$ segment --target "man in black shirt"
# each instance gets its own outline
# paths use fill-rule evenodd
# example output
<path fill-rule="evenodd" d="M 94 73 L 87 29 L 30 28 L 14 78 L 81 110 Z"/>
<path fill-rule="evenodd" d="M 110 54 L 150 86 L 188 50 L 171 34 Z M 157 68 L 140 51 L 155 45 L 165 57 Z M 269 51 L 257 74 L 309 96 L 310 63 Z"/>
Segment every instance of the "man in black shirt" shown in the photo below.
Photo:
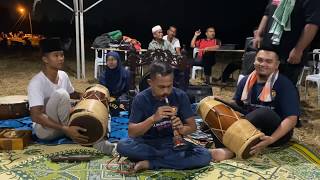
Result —
<path fill-rule="evenodd" d="M 309 45 L 317 33 L 320 23 L 320 0 L 270 0 L 259 26 L 257 35 L 255 36 L 254 47 L 258 48 L 261 44 L 265 47 L 271 47 L 276 49 L 279 53 L 281 63 L 279 67 L 280 73 L 286 76 L 295 84 L 296 84 L 299 75 L 303 66 L 303 58 L 308 45 Z M 274 26 L 276 22 L 280 22 L 278 25 L 282 23 L 284 31 L 273 31 L 280 26 Z M 274 35 L 279 35 L 278 40 L 275 41 Z M 275 21 L 274 19 L 277 19 L 281 21 Z"/>

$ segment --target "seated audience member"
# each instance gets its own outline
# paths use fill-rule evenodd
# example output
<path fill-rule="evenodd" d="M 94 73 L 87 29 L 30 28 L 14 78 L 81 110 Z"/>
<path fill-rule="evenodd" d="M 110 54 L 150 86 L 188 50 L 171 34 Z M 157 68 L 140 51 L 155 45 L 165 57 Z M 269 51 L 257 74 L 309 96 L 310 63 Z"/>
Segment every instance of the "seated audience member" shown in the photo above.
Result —
<path fill-rule="evenodd" d="M 153 38 L 153 40 L 149 43 L 148 50 L 154 50 L 158 49 L 165 50 L 169 50 L 172 54 L 176 54 L 176 52 L 171 43 L 166 40 L 163 39 L 163 34 L 161 26 L 157 25 L 152 28 Z"/>
<path fill-rule="evenodd" d="M 130 79 L 130 72 L 123 67 L 120 58 L 119 54 L 116 52 L 110 51 L 112 52 L 107 53 L 106 58 L 106 65 L 105 70 L 104 70 L 99 78 L 99 83 L 103 85 L 108 88 L 109 91 L 111 96 L 117 98 L 124 94 L 125 94 L 129 91 Z"/>
<path fill-rule="evenodd" d="M 167 31 L 167 35 L 163 36 L 163 39 L 168 41 L 172 46 L 175 50 L 177 55 L 181 55 L 181 48 L 179 39 L 176 38 L 177 28 L 174 26 L 170 26 L 168 30 Z"/>
<path fill-rule="evenodd" d="M 198 48 L 198 54 L 196 59 L 195 60 L 195 65 L 200 65 L 204 67 L 204 72 L 206 77 L 206 81 L 209 85 L 210 81 L 210 78 L 212 74 L 212 66 L 214 66 L 216 62 L 215 61 L 215 53 L 214 51 L 219 48 L 220 48 L 221 44 L 220 40 L 216 39 L 215 36 L 215 31 L 214 27 L 208 27 L 205 34 L 206 38 L 196 40 L 201 33 L 202 32 L 200 30 L 196 31 L 192 39 L 190 44 L 191 48 Z"/>

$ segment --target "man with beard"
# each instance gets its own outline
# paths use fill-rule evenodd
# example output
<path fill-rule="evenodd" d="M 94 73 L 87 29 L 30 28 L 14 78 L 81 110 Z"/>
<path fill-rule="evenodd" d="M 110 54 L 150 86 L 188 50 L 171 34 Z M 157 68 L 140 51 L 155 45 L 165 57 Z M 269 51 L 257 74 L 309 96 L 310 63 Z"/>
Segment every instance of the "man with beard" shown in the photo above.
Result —
<path fill-rule="evenodd" d="M 245 118 L 251 122 L 254 126 L 265 134 L 261 139 L 261 142 L 251 148 L 250 154 L 254 154 L 260 152 L 265 148 L 269 146 L 280 146 L 288 142 L 291 138 L 293 134 L 293 130 L 297 123 L 300 114 L 298 93 L 295 87 L 288 78 L 280 74 L 278 69 L 280 62 L 277 53 L 270 49 L 264 47 L 258 50 L 254 64 L 255 70 L 250 75 L 246 76 L 239 82 L 234 98 L 237 105 L 236 109 L 245 115 Z M 214 141 L 220 146 L 224 146 L 217 141 Z"/>
<path fill-rule="evenodd" d="M 297 83 L 298 77 L 302 69 L 304 64 L 303 60 L 307 53 L 307 48 L 315 36 L 319 28 L 320 22 L 320 0 L 270 0 L 259 26 L 257 34 L 254 39 L 254 47 L 259 48 L 260 46 L 269 47 L 275 49 L 279 52 L 279 56 L 280 62 L 279 71 L 288 78 L 295 84 Z"/>
<path fill-rule="evenodd" d="M 172 45 L 168 41 L 163 39 L 163 33 L 162 29 L 160 25 L 159 25 L 152 27 L 153 40 L 149 43 L 148 50 L 154 50 L 158 49 L 165 50 L 169 50 L 172 54 L 176 54 L 176 52 Z"/>

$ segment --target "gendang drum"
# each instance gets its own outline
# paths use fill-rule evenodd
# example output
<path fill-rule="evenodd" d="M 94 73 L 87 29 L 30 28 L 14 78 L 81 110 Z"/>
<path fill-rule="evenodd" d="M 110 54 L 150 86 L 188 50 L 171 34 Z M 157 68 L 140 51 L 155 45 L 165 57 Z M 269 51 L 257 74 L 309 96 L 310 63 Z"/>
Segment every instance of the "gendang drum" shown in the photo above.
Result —
<path fill-rule="evenodd" d="M 27 116 L 29 115 L 28 98 L 27 96 L 21 95 L 15 95 L 11 96 L 8 96 L 0 97 L 0 118 L 1 120 L 10 119 L 14 119 Z"/>
<path fill-rule="evenodd" d="M 109 90 L 104 86 L 99 84 L 95 84 L 95 85 L 88 87 L 82 97 L 82 99 L 95 99 L 101 101 L 107 108 L 110 96 Z"/>
<path fill-rule="evenodd" d="M 238 158 L 245 159 L 250 157 L 250 148 L 260 142 L 260 138 L 264 134 L 261 132 L 246 119 L 241 119 L 233 109 L 226 105 L 221 102 L 217 101 L 211 96 L 209 96 L 200 101 L 197 111 L 206 124 L 207 124 L 216 137 L 228 148 L 236 154 Z"/>
<path fill-rule="evenodd" d="M 69 122 L 69 126 L 78 126 L 88 130 L 82 134 L 89 137 L 89 142 L 85 143 L 81 145 L 91 145 L 100 140 L 105 136 L 108 130 L 107 126 L 108 122 L 108 116 L 109 114 L 108 109 L 103 103 L 98 100 L 92 99 L 84 99 L 79 102 L 75 107 L 73 112 L 71 113 Z"/>

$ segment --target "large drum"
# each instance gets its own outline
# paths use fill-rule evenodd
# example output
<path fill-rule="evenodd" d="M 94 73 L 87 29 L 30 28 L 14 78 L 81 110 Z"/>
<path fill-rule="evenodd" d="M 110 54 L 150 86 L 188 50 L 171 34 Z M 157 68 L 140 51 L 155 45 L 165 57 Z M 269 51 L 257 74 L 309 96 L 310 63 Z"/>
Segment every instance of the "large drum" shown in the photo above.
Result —
<path fill-rule="evenodd" d="M 108 89 L 102 85 L 99 84 L 95 84 L 95 85 L 88 87 L 82 97 L 82 99 L 95 99 L 101 101 L 107 107 L 108 107 L 109 97 L 110 99 L 110 94 Z"/>
<path fill-rule="evenodd" d="M 260 138 L 264 134 L 261 132 L 246 119 L 241 119 L 234 110 L 222 103 L 209 96 L 200 101 L 197 111 L 204 121 L 209 127 L 216 137 L 227 147 L 236 154 L 237 158 L 246 159 L 250 157 L 250 148 L 260 142 Z"/>
<path fill-rule="evenodd" d="M 86 129 L 87 131 L 82 134 L 89 137 L 89 142 L 85 143 L 81 145 L 91 145 L 100 140 L 105 136 L 107 131 L 108 131 L 107 127 L 108 121 L 108 108 L 101 102 L 97 100 L 93 99 L 86 99 L 82 100 L 76 105 L 74 110 L 70 116 L 69 126 L 78 126 Z"/>
<path fill-rule="evenodd" d="M 15 95 L 13 96 L 8 96 L 0 97 L 0 119 L 13 119 L 22 117 L 30 115 L 29 114 L 28 100 L 27 96 L 19 95 Z"/>

